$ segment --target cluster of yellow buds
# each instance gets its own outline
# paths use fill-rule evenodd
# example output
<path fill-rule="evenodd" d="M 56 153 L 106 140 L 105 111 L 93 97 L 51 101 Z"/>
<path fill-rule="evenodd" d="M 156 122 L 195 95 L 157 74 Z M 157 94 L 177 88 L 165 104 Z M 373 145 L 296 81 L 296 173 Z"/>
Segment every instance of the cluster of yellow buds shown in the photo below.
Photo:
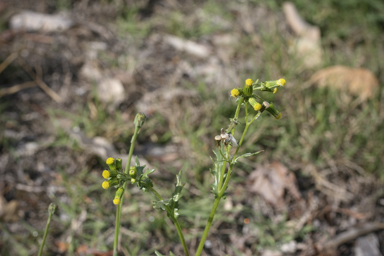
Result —
<path fill-rule="evenodd" d="M 124 188 L 120 186 L 121 182 L 120 182 L 124 176 L 121 172 L 122 166 L 122 159 L 118 158 L 116 160 L 113 158 L 108 158 L 105 163 L 109 166 L 109 170 L 104 170 L 102 174 L 102 175 L 105 180 L 102 184 L 103 189 L 107 189 L 112 186 L 113 186 L 118 189 L 117 190 L 115 195 L 115 199 L 113 201 L 114 204 L 119 204 L 124 191 Z"/>
<path fill-rule="evenodd" d="M 263 112 L 265 110 L 272 114 L 276 119 L 280 119 L 282 115 L 274 106 L 272 102 L 265 101 L 259 96 L 253 93 L 258 90 L 271 92 L 274 94 L 278 91 L 278 87 L 282 87 L 286 84 L 286 80 L 283 78 L 277 80 L 271 81 L 262 82 L 258 83 L 258 79 L 255 83 L 252 79 L 247 79 L 243 88 L 238 87 L 231 90 L 231 96 L 235 98 L 243 98 L 244 101 L 249 103 L 255 111 Z M 263 103 L 259 103 L 257 99 L 263 100 Z"/>

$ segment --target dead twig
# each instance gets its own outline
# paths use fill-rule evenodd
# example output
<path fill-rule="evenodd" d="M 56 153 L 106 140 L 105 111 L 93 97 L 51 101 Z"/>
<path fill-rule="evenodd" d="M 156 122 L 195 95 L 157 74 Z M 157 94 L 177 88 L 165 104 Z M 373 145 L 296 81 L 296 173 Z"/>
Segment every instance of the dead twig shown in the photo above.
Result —
<path fill-rule="evenodd" d="M 380 229 L 384 229 L 384 223 L 374 222 L 372 223 L 367 223 L 360 225 L 362 226 L 354 227 L 346 231 L 339 234 L 331 240 L 326 243 L 324 247 L 325 248 L 336 248 L 341 245 L 357 238 L 360 236 L 373 232 Z"/>

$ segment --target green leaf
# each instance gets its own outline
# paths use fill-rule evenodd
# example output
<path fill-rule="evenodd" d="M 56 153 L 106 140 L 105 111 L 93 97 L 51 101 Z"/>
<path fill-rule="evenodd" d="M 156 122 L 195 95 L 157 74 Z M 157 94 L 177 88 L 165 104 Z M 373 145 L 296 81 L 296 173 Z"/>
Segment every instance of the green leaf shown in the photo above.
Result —
<path fill-rule="evenodd" d="M 212 188 L 211 192 L 215 195 L 215 198 L 217 198 L 219 192 L 218 185 L 221 179 L 221 171 L 223 167 L 224 162 L 226 163 L 224 159 L 223 160 L 224 150 L 224 146 L 222 145 L 220 149 L 217 151 L 213 151 L 216 157 L 216 161 L 214 161 L 214 170 L 210 169 L 211 174 L 214 176 L 214 182 L 211 186 Z M 221 150 L 221 154 L 220 152 L 219 150 Z"/>
<path fill-rule="evenodd" d="M 177 219 L 180 214 L 179 215 L 178 208 L 178 203 L 180 199 L 182 196 L 181 192 L 184 186 L 181 182 L 180 177 L 181 177 L 182 171 L 180 171 L 178 175 L 176 175 L 177 182 L 176 182 L 174 191 L 171 198 L 158 201 L 153 201 L 152 204 L 155 209 L 157 209 L 166 210 L 168 215 L 169 216 Z"/>
<path fill-rule="evenodd" d="M 136 166 L 137 172 L 137 186 L 144 191 L 147 191 L 149 187 L 153 187 L 153 184 L 148 175 L 154 172 L 156 170 L 154 169 L 150 169 L 152 170 L 147 169 L 144 173 L 143 171 L 145 167 L 146 166 Z"/>
<path fill-rule="evenodd" d="M 238 159 L 248 157 L 259 154 L 260 153 L 264 151 L 265 150 L 262 150 L 257 152 L 251 153 L 247 153 L 242 155 L 238 157 L 234 160 L 233 159 L 233 164 L 236 164 L 238 160 Z"/>

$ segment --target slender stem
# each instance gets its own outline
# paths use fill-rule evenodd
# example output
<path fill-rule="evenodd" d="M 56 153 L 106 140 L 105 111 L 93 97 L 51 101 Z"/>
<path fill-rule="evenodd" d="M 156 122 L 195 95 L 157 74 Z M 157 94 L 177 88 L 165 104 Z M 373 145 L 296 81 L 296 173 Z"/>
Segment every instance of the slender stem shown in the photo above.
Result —
<path fill-rule="evenodd" d="M 200 256 L 203 250 L 203 248 L 209 232 L 209 230 L 212 224 L 214 216 L 218 206 L 221 199 L 221 197 L 217 197 L 215 200 L 211 211 L 203 234 L 201 239 L 197 250 L 195 256 Z"/>
<path fill-rule="evenodd" d="M 52 216 L 53 215 L 56 208 L 56 205 L 54 204 L 50 204 L 48 212 L 49 213 L 45 229 L 42 242 L 40 246 L 39 253 L 38 251 L 38 256 L 41 256 L 42 254 L 48 232 L 50 224 L 50 223 Z"/>
<path fill-rule="evenodd" d="M 116 215 L 115 232 L 114 239 L 113 252 L 113 256 L 117 256 L 118 254 L 118 241 L 120 229 L 121 216 L 123 200 L 122 196 L 121 200 L 116 209 Z M 131 140 L 131 143 L 128 158 L 125 169 L 124 174 L 128 174 L 132 156 L 137 136 L 139 132 L 140 128 L 136 125 L 135 128 L 134 134 Z M 123 186 L 125 189 L 126 185 L 126 182 L 124 182 Z"/>
<path fill-rule="evenodd" d="M 130 166 L 131 160 L 133 153 L 133 151 L 135 144 L 136 139 L 140 129 L 139 127 L 135 126 L 135 129 L 134 134 L 131 140 L 130 150 L 129 151 L 128 160 L 126 164 L 125 170 L 125 174 L 128 174 Z"/>
<path fill-rule="evenodd" d="M 177 219 L 172 217 L 171 216 L 172 221 L 173 221 L 176 228 L 181 242 L 184 250 L 185 255 L 188 256 L 190 255 L 184 238 L 181 227 Z"/>
<path fill-rule="evenodd" d="M 160 194 L 152 187 L 148 187 L 148 189 L 159 199 L 157 200 L 163 201 L 164 200 Z"/>
<path fill-rule="evenodd" d="M 113 255 L 116 256 L 117 256 L 118 250 L 117 252 L 118 246 L 118 242 L 120 227 L 120 223 L 122 208 L 123 198 L 122 196 L 120 204 L 117 206 L 116 211 L 115 231 L 114 242 L 113 251 Z"/>
<path fill-rule="evenodd" d="M 235 114 L 234 119 L 237 119 L 238 118 L 241 106 L 241 105 L 244 101 L 244 98 L 243 97 L 239 100 Z M 235 133 L 236 125 L 235 125 L 232 130 L 231 133 L 234 137 L 235 135 Z"/>
<path fill-rule="evenodd" d="M 172 216 L 173 213 L 172 213 L 170 208 L 167 206 L 165 206 L 167 212 L 169 213 L 168 216 L 173 222 L 176 228 L 181 242 L 186 256 L 189 256 L 189 252 L 183 235 L 181 227 L 177 219 Z M 163 201 L 163 199 L 161 195 L 152 187 L 147 188 L 160 200 Z"/>

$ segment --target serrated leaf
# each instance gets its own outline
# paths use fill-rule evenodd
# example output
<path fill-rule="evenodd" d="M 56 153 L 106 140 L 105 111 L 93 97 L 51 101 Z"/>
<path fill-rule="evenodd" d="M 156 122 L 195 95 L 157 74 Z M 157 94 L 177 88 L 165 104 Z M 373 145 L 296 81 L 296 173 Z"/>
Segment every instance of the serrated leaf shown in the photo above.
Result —
<path fill-rule="evenodd" d="M 153 184 L 148 175 L 154 172 L 156 170 L 154 169 L 150 169 L 152 170 L 147 169 L 143 174 L 143 168 L 144 170 L 145 166 L 138 166 L 140 167 L 136 167 L 138 176 L 137 182 L 137 186 L 141 189 L 145 191 L 150 187 L 153 187 Z"/>
<path fill-rule="evenodd" d="M 139 161 L 138 156 L 135 156 L 135 159 L 136 167 L 140 166 L 140 162 Z"/>
<path fill-rule="evenodd" d="M 264 151 L 265 150 L 260 150 L 260 151 L 252 153 L 247 153 L 242 155 L 238 157 L 234 160 L 233 161 L 234 164 L 237 163 L 238 159 L 243 158 L 244 158 L 256 155 Z"/>

